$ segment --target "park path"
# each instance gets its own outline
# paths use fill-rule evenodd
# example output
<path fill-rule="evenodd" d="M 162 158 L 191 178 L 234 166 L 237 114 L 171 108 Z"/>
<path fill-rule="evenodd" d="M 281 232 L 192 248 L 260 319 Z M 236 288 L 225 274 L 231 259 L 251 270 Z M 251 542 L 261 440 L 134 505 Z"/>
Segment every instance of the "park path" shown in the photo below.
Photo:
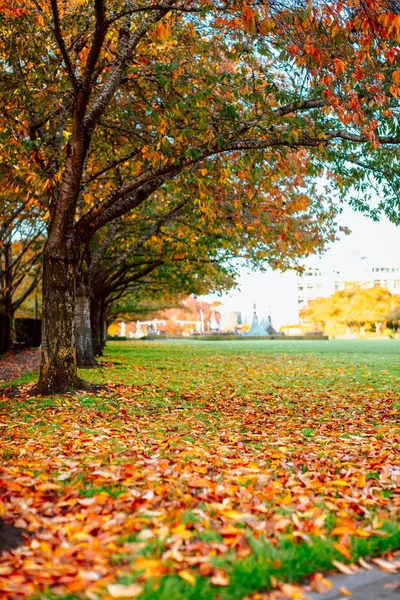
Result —
<path fill-rule="evenodd" d="M 40 362 L 40 350 L 32 350 L 28 349 L 26 350 L 10 351 L 0 358 L 0 384 L 6 384 L 23 375 L 39 368 Z"/>

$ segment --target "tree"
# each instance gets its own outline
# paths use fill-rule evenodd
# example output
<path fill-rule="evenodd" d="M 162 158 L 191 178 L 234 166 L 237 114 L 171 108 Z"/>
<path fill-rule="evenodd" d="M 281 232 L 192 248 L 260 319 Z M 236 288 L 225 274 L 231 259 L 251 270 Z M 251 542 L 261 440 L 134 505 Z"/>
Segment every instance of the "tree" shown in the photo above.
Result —
<path fill-rule="evenodd" d="M 91 3 L 33 0 L 31 5 L 15 0 L 10 7 L 2 8 L 0 41 L 1 65 L 0 111 L 2 116 L 2 141 L 7 148 L 21 148 L 21 170 L 46 193 L 49 216 L 48 237 L 44 252 L 42 364 L 38 390 L 43 393 L 59 392 L 77 383 L 74 331 L 74 310 L 77 266 L 83 247 L 102 226 L 137 208 L 172 179 L 177 189 L 190 174 L 200 185 L 214 168 L 226 170 L 226 180 L 237 180 L 249 196 L 258 193 L 252 175 L 254 170 L 276 169 L 276 187 L 281 173 L 289 172 L 304 148 L 308 157 L 308 175 L 327 174 L 342 196 L 351 188 L 364 194 L 373 185 L 383 187 L 386 196 L 376 210 L 385 210 L 394 221 L 397 217 L 397 155 L 390 149 L 400 141 L 394 117 L 400 79 L 396 66 L 398 26 L 397 3 L 372 0 L 333 2 L 211 2 L 166 0 L 162 3 L 136 3 L 120 0 L 95 0 Z"/>
<path fill-rule="evenodd" d="M 299 255 L 305 256 L 323 246 L 324 240 L 334 239 L 335 225 L 335 209 L 314 191 L 312 204 L 303 192 L 299 193 L 293 182 L 299 175 L 299 164 L 291 175 L 282 175 L 278 186 L 274 182 L 274 189 L 260 190 L 257 196 L 249 197 L 233 184 L 228 186 L 213 178 L 203 190 L 197 190 L 190 177 L 182 183 L 178 198 L 167 187 L 154 195 L 151 201 L 140 207 L 140 215 L 136 214 L 134 219 L 129 217 L 121 218 L 99 232 L 89 245 L 78 271 L 77 313 L 79 324 L 77 331 L 85 330 L 85 339 L 90 340 L 90 331 L 83 327 L 82 306 L 91 306 L 91 318 L 94 353 L 101 354 L 99 337 L 102 308 L 126 292 L 132 285 L 136 288 L 142 277 L 146 279 L 155 270 L 161 274 L 166 268 L 171 275 L 178 273 L 186 278 L 189 286 L 193 286 L 193 280 L 202 272 L 203 288 L 201 292 L 186 288 L 183 278 L 179 284 L 181 294 L 214 292 L 216 283 L 233 286 L 239 260 L 254 268 L 260 268 L 266 265 L 283 268 L 295 265 Z M 94 356 L 90 349 L 90 342 L 82 343 L 78 342 L 78 363 L 95 366 Z M 83 356 L 83 347 L 87 348 L 87 355 Z M 84 301 L 84 293 L 88 299 Z"/>
<path fill-rule="evenodd" d="M 37 287 L 40 281 L 42 273 L 41 264 L 41 258 L 44 240 L 44 223 L 37 220 L 35 215 L 30 214 L 29 208 L 24 201 L 7 198 L 3 198 L 3 203 L 0 209 L 0 312 L 7 314 L 10 324 L 16 311 Z M 4 348 L 8 348 L 11 342 L 10 329 L 7 328 L 6 334 L 8 338 L 1 343 Z"/>
<path fill-rule="evenodd" d="M 305 320 L 316 324 L 323 323 L 343 324 L 349 327 L 354 325 L 362 328 L 367 324 L 371 324 L 375 325 L 386 322 L 390 317 L 391 313 L 399 303 L 399 297 L 391 294 L 387 289 L 380 286 L 376 286 L 367 288 L 362 288 L 358 286 L 354 286 L 341 291 L 337 291 L 331 296 L 324 298 L 318 298 L 310 302 L 308 307 L 303 308 L 300 312 L 300 317 Z"/>

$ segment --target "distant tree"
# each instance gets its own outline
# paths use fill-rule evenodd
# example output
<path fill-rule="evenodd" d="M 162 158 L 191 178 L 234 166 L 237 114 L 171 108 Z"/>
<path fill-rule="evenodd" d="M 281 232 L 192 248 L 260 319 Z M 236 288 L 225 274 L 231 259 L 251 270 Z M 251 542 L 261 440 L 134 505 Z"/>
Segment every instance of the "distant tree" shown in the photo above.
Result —
<path fill-rule="evenodd" d="M 400 296 L 392 295 L 387 289 L 380 286 L 365 288 L 355 286 L 341 291 L 337 291 L 329 297 L 324 297 L 318 298 L 309 302 L 308 306 L 303 308 L 300 312 L 300 318 L 308 322 L 316 324 L 339 324 L 349 326 L 355 326 L 362 328 L 368 324 L 373 325 L 379 329 L 380 324 L 385 322 L 390 319 L 391 312 L 399 305 Z"/>
<path fill-rule="evenodd" d="M 42 276 L 42 254 L 44 242 L 45 223 L 37 218 L 37 214 L 30 208 L 28 202 L 4 195 L 0 207 L 0 311 L 8 316 L 11 323 L 17 310 L 38 286 Z M 2 341 L 2 348 L 9 347 L 11 340 L 10 334 L 11 330 L 6 329 L 7 340 Z"/>

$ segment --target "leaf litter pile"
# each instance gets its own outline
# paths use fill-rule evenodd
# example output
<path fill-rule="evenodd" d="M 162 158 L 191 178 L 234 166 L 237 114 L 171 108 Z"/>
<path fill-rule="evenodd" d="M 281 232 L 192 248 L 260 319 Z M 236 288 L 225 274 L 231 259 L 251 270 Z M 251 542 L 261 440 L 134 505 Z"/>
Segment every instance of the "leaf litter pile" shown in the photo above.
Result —
<path fill-rule="evenodd" d="M 320 573 L 333 568 L 352 573 L 356 559 L 368 568 L 363 558 L 400 547 L 399 527 L 400 488 L 398 343 L 389 341 L 385 347 L 383 342 L 348 343 L 320 342 L 278 342 L 110 344 L 104 368 L 81 374 L 105 387 L 98 394 L 82 392 L 51 398 L 30 397 L 31 383 L 19 388 L 18 393 L 1 390 L 0 421 L 1 429 L 0 518 L 28 532 L 23 546 L 2 554 L 0 561 L 0 595 L 3 600 L 34 598 L 94 599 L 133 598 L 179 598 L 232 599 L 265 597 L 254 592 L 275 590 L 270 597 L 304 598 L 296 582 L 310 574 L 311 589 L 324 592 L 330 583 Z M 381 558 L 376 561 L 383 568 L 394 569 L 397 564 Z"/>

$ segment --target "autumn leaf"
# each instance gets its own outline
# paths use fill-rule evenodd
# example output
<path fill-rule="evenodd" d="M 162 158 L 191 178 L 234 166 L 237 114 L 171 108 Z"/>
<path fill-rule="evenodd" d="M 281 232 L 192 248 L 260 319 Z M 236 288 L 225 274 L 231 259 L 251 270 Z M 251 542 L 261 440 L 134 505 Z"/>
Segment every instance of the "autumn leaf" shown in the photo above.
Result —
<path fill-rule="evenodd" d="M 352 555 L 347 547 L 337 542 L 333 542 L 333 547 L 350 561 L 354 560 L 353 559 Z"/>
<path fill-rule="evenodd" d="M 196 583 L 196 579 L 193 574 L 189 572 L 184 570 L 181 570 L 177 572 L 179 576 L 180 577 L 185 581 L 192 585 L 195 585 Z"/>
<path fill-rule="evenodd" d="M 121 584 L 111 584 L 106 587 L 111 597 L 116 599 L 123 598 L 134 598 L 140 595 L 143 590 L 143 586 L 136 584 L 123 585 Z"/>
<path fill-rule="evenodd" d="M 213 574 L 210 578 L 210 581 L 213 585 L 218 586 L 226 586 L 229 584 L 229 580 L 226 573 L 223 569 L 216 569 Z"/>
<path fill-rule="evenodd" d="M 400 70 L 395 70 L 392 74 L 392 78 L 395 83 L 400 85 Z"/>
<path fill-rule="evenodd" d="M 316 573 L 312 578 L 311 580 L 311 584 L 310 585 L 312 590 L 321 594 L 323 594 L 329 591 L 332 587 L 332 583 L 327 579 L 320 573 Z"/>
<path fill-rule="evenodd" d="M 351 575 L 354 574 L 354 570 L 349 566 L 341 562 L 336 560 L 332 560 L 332 564 L 336 569 L 342 573 L 347 575 Z"/>

